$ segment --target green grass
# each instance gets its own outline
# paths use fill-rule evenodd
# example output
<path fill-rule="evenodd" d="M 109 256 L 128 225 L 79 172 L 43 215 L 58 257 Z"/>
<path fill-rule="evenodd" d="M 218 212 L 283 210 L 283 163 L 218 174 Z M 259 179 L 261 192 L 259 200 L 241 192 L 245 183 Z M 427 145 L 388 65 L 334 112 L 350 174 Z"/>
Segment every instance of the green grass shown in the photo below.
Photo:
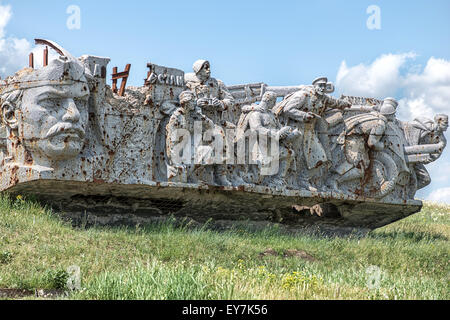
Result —
<path fill-rule="evenodd" d="M 364 238 L 322 238 L 310 236 L 295 236 L 283 234 L 274 228 L 256 232 L 240 229 L 225 232 L 177 227 L 170 222 L 135 228 L 73 228 L 49 210 L 32 201 L 0 196 L 0 288 L 35 289 L 51 289 L 64 288 L 68 275 L 66 271 L 68 267 L 75 265 L 81 268 L 81 290 L 70 292 L 69 299 L 449 299 L 449 268 L 450 206 L 426 203 L 422 212 L 373 232 Z M 311 262 L 298 257 L 286 257 L 282 254 L 291 249 L 303 250 L 317 259 Z M 265 256 L 260 254 L 269 248 L 281 254 Z"/>

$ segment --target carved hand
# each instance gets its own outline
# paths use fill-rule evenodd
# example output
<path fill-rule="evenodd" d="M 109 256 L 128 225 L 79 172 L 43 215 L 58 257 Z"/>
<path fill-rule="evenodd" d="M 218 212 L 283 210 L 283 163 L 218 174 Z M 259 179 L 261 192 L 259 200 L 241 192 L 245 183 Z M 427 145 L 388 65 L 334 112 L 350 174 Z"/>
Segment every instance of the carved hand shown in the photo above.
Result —
<path fill-rule="evenodd" d="M 309 112 L 308 111 L 304 117 L 304 121 L 307 122 L 309 122 L 316 117 L 315 116 L 313 113 Z"/>
<path fill-rule="evenodd" d="M 207 106 L 208 104 L 208 99 L 204 98 L 201 98 L 197 100 L 197 105 L 202 106 Z"/>
<path fill-rule="evenodd" d="M 352 106 L 352 104 L 346 101 L 343 101 L 342 103 L 343 109 L 351 108 Z"/>
<path fill-rule="evenodd" d="M 430 154 L 427 160 L 426 164 L 436 161 L 439 157 L 441 155 L 437 154 Z"/>
<path fill-rule="evenodd" d="M 295 131 L 291 131 L 287 137 L 288 142 L 289 141 L 292 141 L 296 139 L 300 136 L 301 136 L 301 134 L 299 130 L 297 129 L 293 130 Z"/>
<path fill-rule="evenodd" d="M 223 102 L 216 98 L 213 98 L 212 101 L 212 105 L 215 107 L 222 107 L 223 109 Z"/>
<path fill-rule="evenodd" d="M 231 129 L 235 129 L 236 127 L 236 125 L 230 122 L 225 120 L 221 120 L 220 123 L 220 125 L 224 128 Z"/>
<path fill-rule="evenodd" d="M 289 135 L 291 131 L 291 127 L 283 127 L 283 128 L 279 130 L 279 135 L 280 139 L 284 139 Z"/>

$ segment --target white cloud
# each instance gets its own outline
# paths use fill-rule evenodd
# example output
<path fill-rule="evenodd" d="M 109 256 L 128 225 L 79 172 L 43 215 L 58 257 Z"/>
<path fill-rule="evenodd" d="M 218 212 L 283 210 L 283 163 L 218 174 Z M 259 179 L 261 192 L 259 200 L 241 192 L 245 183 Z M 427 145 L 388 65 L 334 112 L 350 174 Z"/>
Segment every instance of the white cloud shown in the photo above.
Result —
<path fill-rule="evenodd" d="M 342 62 L 338 72 L 336 81 L 338 89 L 343 93 L 349 95 L 373 97 L 385 97 L 395 95 L 401 80 L 400 69 L 405 63 L 407 59 L 414 58 L 416 54 L 410 53 L 403 54 L 386 54 L 379 57 L 371 65 L 361 64 L 352 67 L 348 67 L 345 61 Z"/>
<path fill-rule="evenodd" d="M 450 187 L 447 187 L 443 188 L 437 189 L 430 193 L 426 200 L 429 200 L 434 202 L 445 203 L 450 204 Z"/>
<path fill-rule="evenodd" d="M 412 53 L 405 53 L 401 54 L 383 54 L 371 63 L 348 66 L 346 62 L 342 62 L 336 77 L 336 85 L 338 92 L 346 95 L 378 98 L 382 99 L 388 96 L 399 98 L 398 118 L 404 120 L 411 120 L 419 116 L 423 116 L 431 118 L 437 113 L 450 113 L 450 61 L 433 57 L 429 58 L 424 67 L 415 62 L 416 55 Z M 445 202 L 450 204 L 450 155 L 447 148 L 437 161 L 427 165 L 432 181 L 431 185 L 423 190 L 418 193 L 424 195 L 426 199 L 438 202 Z"/>
<path fill-rule="evenodd" d="M 0 5 L 0 38 L 3 38 L 5 34 L 4 31 L 5 28 L 7 24 L 8 24 L 12 14 L 11 11 L 11 5 L 3 6 Z"/>
<path fill-rule="evenodd" d="M 400 94 L 398 113 L 400 119 L 411 120 L 418 116 L 431 116 L 436 113 L 449 113 L 450 107 L 450 61 L 431 57 L 424 68 L 417 64 L 410 65 L 406 62 L 413 62 L 416 55 L 412 53 L 405 53 L 401 54 L 383 54 L 370 64 L 361 64 L 349 67 L 345 61 L 342 62 L 336 78 L 336 84 L 339 92 L 348 95 L 371 97 L 382 99 L 388 96 L 396 96 Z"/>
<path fill-rule="evenodd" d="M 7 76 L 12 75 L 19 70 L 28 66 L 28 56 L 32 51 L 34 55 L 34 68 L 40 68 L 43 64 L 43 47 L 41 46 L 32 47 L 31 43 L 26 39 L 21 39 L 7 36 L 6 27 L 12 16 L 12 10 L 10 5 L 0 5 L 0 77 L 4 78 Z M 58 54 L 51 49 L 49 52 L 49 61 L 58 57 Z"/>
<path fill-rule="evenodd" d="M 411 73 L 404 77 L 403 84 L 405 91 L 405 96 L 401 101 L 401 109 L 402 113 L 405 117 L 412 118 L 422 115 L 430 115 L 434 113 L 449 113 L 450 109 L 450 61 L 442 59 L 438 59 L 431 57 L 428 61 L 422 73 Z"/>
<path fill-rule="evenodd" d="M 3 79 L 6 76 L 11 75 L 15 72 L 26 66 L 28 62 L 28 55 L 31 51 L 31 44 L 25 39 L 20 39 L 12 37 L 7 37 L 5 29 L 12 16 L 11 5 L 0 5 L 0 75 Z"/>

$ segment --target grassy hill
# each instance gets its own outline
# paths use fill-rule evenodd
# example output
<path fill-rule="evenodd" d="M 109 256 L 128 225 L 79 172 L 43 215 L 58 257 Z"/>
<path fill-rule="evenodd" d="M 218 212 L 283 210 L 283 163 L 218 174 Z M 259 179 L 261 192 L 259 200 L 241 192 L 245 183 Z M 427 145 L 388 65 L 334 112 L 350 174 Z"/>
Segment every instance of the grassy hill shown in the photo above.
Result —
<path fill-rule="evenodd" d="M 449 269 L 450 206 L 426 203 L 422 212 L 373 232 L 364 238 L 324 238 L 286 235 L 273 228 L 255 232 L 241 229 L 223 232 L 174 226 L 171 222 L 133 228 L 73 228 L 49 210 L 32 201 L 0 196 L 0 294 L 8 289 L 21 289 L 25 298 L 34 299 L 33 292 L 37 289 L 59 289 L 70 293 L 52 298 L 68 299 L 450 299 L 449 286 Z M 81 273 L 81 290 L 67 291 L 68 268 L 72 266 L 79 266 Z M 3 294 L 3 298 L 14 297 Z"/>

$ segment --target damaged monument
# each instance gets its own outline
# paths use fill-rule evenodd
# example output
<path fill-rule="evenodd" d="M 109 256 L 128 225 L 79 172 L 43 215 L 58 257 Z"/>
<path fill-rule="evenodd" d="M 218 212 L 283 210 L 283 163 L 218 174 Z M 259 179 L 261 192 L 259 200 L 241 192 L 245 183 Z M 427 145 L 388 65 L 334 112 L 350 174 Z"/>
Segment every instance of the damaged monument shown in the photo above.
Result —
<path fill-rule="evenodd" d="M 187 217 L 201 224 L 211 219 L 218 225 L 241 221 L 262 225 L 276 223 L 293 230 L 315 230 L 341 233 L 364 232 L 389 224 L 421 210 L 422 202 L 414 199 L 416 191 L 428 185 L 431 179 L 424 165 L 438 159 L 446 145 L 447 115 L 436 115 L 434 119 L 418 118 L 411 122 L 402 122 L 396 118 L 398 102 L 389 96 L 383 100 L 351 96 L 331 97 L 335 87 L 324 76 L 314 80 L 311 85 L 287 86 L 271 86 L 261 83 L 228 86 L 211 76 L 211 64 L 205 60 L 195 61 L 192 74 L 180 70 L 151 64 L 143 87 L 127 87 L 122 96 L 114 92 L 107 83 L 106 67 L 111 59 L 85 55 L 77 59 L 57 44 L 47 40 L 35 40 L 39 44 L 48 45 L 60 55 L 41 69 L 26 68 L 0 82 L 1 121 L 1 167 L 0 190 L 11 194 L 34 195 L 72 217 L 87 217 L 91 223 L 158 220 L 172 215 L 181 218 Z"/>

